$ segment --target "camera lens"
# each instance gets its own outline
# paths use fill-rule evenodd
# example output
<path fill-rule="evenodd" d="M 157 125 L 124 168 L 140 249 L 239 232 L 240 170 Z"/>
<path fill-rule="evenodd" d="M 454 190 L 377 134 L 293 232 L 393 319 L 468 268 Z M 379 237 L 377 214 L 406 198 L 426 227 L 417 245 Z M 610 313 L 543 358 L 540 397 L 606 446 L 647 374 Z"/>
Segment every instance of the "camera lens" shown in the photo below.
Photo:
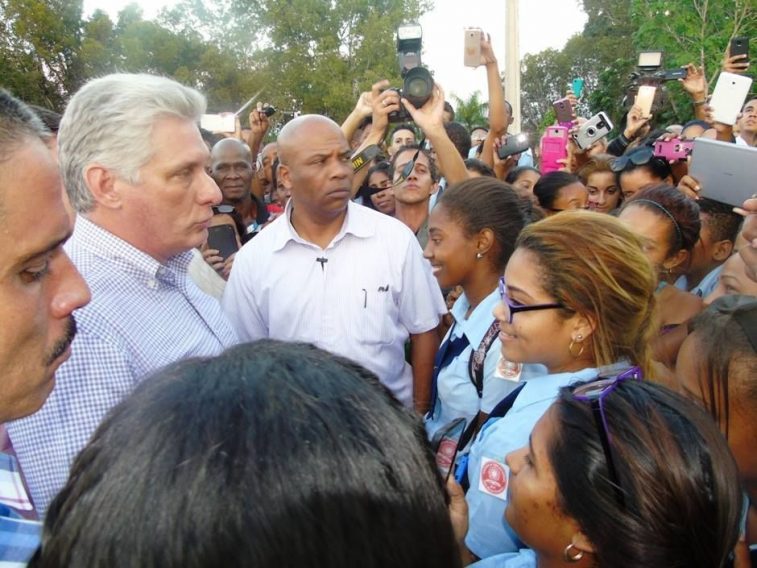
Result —
<path fill-rule="evenodd" d="M 594 136 L 596 133 L 596 129 L 592 127 L 591 127 L 587 129 L 587 135 L 592 136 Z"/>
<path fill-rule="evenodd" d="M 407 72 L 404 82 L 403 89 L 403 93 L 408 100 L 417 108 L 421 107 L 430 99 L 432 92 L 434 83 L 429 71 L 422 67 L 415 67 Z"/>

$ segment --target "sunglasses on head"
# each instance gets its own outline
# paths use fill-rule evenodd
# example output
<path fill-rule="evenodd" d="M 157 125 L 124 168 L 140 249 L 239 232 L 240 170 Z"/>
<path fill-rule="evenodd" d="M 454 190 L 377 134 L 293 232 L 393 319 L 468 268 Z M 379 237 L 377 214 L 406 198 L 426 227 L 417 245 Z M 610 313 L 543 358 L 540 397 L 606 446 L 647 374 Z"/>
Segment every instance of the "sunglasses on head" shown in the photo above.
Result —
<path fill-rule="evenodd" d="M 607 421 L 604 402 L 611 393 L 623 382 L 627 380 L 642 380 L 642 374 L 639 367 L 633 367 L 613 378 L 603 378 L 577 386 L 572 392 L 573 399 L 590 403 L 601 443 L 607 464 L 609 480 L 612 485 L 620 506 L 625 508 L 625 501 L 624 494 L 613 458 L 612 447 L 612 440 Z"/>
<path fill-rule="evenodd" d="M 650 163 L 655 158 L 653 148 L 646 146 L 627 155 L 625 155 L 615 158 L 610 165 L 611 169 L 615 174 L 623 171 L 631 164 L 638 166 L 644 165 Z"/>

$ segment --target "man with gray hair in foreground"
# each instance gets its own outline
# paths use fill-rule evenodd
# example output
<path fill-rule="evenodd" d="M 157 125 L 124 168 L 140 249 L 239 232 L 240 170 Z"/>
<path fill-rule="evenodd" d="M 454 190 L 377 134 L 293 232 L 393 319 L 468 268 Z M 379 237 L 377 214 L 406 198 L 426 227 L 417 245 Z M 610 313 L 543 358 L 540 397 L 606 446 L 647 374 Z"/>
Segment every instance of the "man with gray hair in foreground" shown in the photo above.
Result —
<path fill-rule="evenodd" d="M 78 316 L 79 334 L 72 345 L 72 358 L 59 369 L 54 391 L 39 413 L 9 424 L 8 429 L 35 504 L 41 515 L 67 478 L 70 464 L 109 410 L 131 392 L 142 379 L 164 365 L 187 357 L 215 355 L 237 342 L 237 337 L 222 313 L 217 301 L 201 292 L 186 276 L 193 249 L 205 242 L 213 206 L 221 202 L 221 192 L 204 170 L 209 155 L 197 125 L 206 105 L 203 95 L 170 79 L 142 74 L 114 74 L 90 81 L 74 95 L 64 113 L 58 137 L 60 168 L 71 203 L 78 215 L 75 229 L 66 249 L 92 290 L 93 302 Z"/>

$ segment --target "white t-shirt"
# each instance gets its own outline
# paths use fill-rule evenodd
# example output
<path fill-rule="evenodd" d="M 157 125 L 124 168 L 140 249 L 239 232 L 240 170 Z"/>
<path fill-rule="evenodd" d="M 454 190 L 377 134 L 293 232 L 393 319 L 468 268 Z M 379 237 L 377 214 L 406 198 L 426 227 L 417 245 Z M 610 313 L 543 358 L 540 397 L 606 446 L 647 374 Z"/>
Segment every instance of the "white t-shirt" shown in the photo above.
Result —
<path fill-rule="evenodd" d="M 420 334 L 435 328 L 446 309 L 439 287 L 413 233 L 403 224 L 395 219 L 351 202 L 342 229 L 325 249 L 302 239 L 290 223 L 291 200 L 285 212 L 238 252 L 222 301 L 223 308 L 242 340 L 252 341 L 263 338 L 308 342 L 357 362 L 374 372 L 399 400 L 408 406 L 412 405 L 412 369 L 405 361 L 404 346 L 409 334 Z"/>

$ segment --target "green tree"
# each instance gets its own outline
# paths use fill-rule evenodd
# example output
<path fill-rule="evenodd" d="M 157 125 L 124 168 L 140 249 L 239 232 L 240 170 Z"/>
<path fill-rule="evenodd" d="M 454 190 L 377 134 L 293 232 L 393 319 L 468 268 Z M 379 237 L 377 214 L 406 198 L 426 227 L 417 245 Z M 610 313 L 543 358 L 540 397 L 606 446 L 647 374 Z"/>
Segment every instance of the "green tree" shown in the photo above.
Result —
<path fill-rule="evenodd" d="M 757 6 L 753 0 L 632 0 L 632 22 L 635 28 L 634 43 L 638 49 L 664 49 L 664 68 L 671 68 L 693 63 L 704 68 L 706 78 L 710 83 L 717 74 L 720 68 L 731 38 L 740 35 L 754 38 L 757 34 Z M 659 117 L 660 123 L 683 122 L 692 117 L 693 112 L 687 97 L 679 87 L 667 88 L 670 104 Z"/>
<path fill-rule="evenodd" d="M 470 131 L 476 126 L 480 126 L 488 124 L 488 103 L 482 99 L 480 91 L 476 91 L 470 95 L 467 99 L 463 99 L 453 94 L 452 97 L 455 102 L 454 106 L 455 110 L 455 121 L 461 123 Z"/>

